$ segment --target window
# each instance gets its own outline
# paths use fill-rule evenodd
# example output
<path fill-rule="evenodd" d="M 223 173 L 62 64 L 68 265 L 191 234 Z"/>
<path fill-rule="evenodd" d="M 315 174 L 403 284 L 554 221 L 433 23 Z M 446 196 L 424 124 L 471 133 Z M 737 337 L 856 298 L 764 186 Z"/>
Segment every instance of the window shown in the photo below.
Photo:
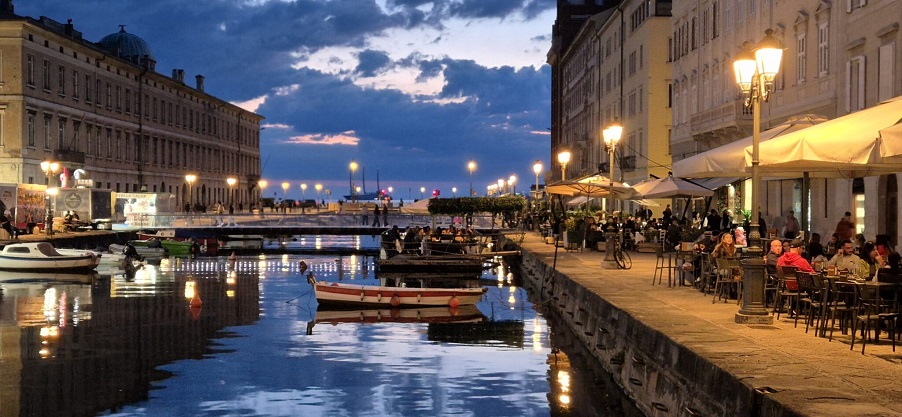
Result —
<path fill-rule="evenodd" d="M 87 147 L 85 153 L 88 155 L 92 155 L 94 144 L 94 130 L 92 124 L 86 124 L 86 135 Z"/>
<path fill-rule="evenodd" d="M 65 88 L 66 72 L 64 66 L 58 66 L 58 92 L 60 96 L 65 96 Z"/>
<path fill-rule="evenodd" d="M 850 13 L 854 10 L 856 9 L 865 7 L 867 4 L 867 0 L 846 0 L 847 2 L 847 12 Z"/>
<path fill-rule="evenodd" d="M 121 86 L 117 85 L 115 89 L 116 91 L 116 102 L 115 107 L 117 111 L 121 111 L 122 109 L 122 95 Z"/>
<path fill-rule="evenodd" d="M 117 160 L 121 160 L 122 158 L 122 144 L 121 140 L 122 136 L 120 130 L 116 130 L 115 135 L 115 159 Z"/>
<path fill-rule="evenodd" d="M 101 86 L 101 81 L 98 77 L 95 80 L 95 102 L 97 106 L 101 106 L 102 104 L 101 100 L 102 94 Z"/>
<path fill-rule="evenodd" d="M 865 57 L 861 55 L 851 58 L 847 65 L 847 80 L 846 108 L 847 112 L 852 112 L 864 109 L 865 99 Z"/>
<path fill-rule="evenodd" d="M 43 127 L 44 149 L 50 149 L 51 145 L 51 133 L 50 135 L 51 127 L 51 116 L 45 115 L 43 123 Z"/>
<path fill-rule="evenodd" d="M 46 58 L 43 61 L 43 70 L 42 75 L 43 83 L 42 88 L 47 91 L 50 91 L 51 87 L 50 63 Z"/>
<path fill-rule="evenodd" d="M 630 53 L 628 60 L 628 71 L 630 76 L 634 75 L 636 73 L 637 67 L 636 56 L 636 52 L 634 51 Z"/>
<path fill-rule="evenodd" d="M 112 106 L 112 88 L 111 83 L 107 82 L 106 85 L 106 108 L 111 110 Z"/>
<path fill-rule="evenodd" d="M 829 24 L 825 22 L 818 25 L 818 75 L 824 75 L 829 73 Z"/>
<path fill-rule="evenodd" d="M 130 89 L 126 88 L 125 93 L 125 111 L 126 115 L 131 113 L 131 93 Z"/>
<path fill-rule="evenodd" d="M 66 132 L 66 119 L 60 118 L 58 121 L 58 149 L 64 149 L 64 140 Z"/>
<path fill-rule="evenodd" d="M 35 116 L 33 112 L 29 112 L 27 118 L 27 129 L 28 147 L 35 147 Z"/>
<path fill-rule="evenodd" d="M 80 128 L 80 122 L 74 121 L 73 124 L 73 134 L 70 149 L 75 150 L 79 150 L 80 142 L 79 134 Z"/>
<path fill-rule="evenodd" d="M 88 76 L 86 73 L 85 80 L 85 102 L 90 104 L 93 97 L 92 86 L 93 84 L 89 74 Z"/>
<path fill-rule="evenodd" d="M 32 55 L 28 55 L 26 65 L 26 75 L 27 79 L 26 80 L 28 86 L 33 87 L 35 82 L 34 65 L 34 58 Z"/>
<path fill-rule="evenodd" d="M 712 24 L 711 22 L 712 39 L 719 37 L 719 19 L 718 21 L 719 6 L 717 1 L 713 1 L 711 8 Z"/>
<path fill-rule="evenodd" d="M 79 97 L 79 75 L 78 71 L 73 71 L 73 78 L 72 76 L 73 87 L 72 92 L 73 90 L 73 99 L 78 101 Z"/>
<path fill-rule="evenodd" d="M 106 156 L 108 159 L 112 157 L 112 129 L 107 127 L 106 132 Z"/>
<path fill-rule="evenodd" d="M 798 84 L 804 83 L 805 81 L 807 70 L 806 44 L 807 40 L 806 32 L 799 32 L 796 41 L 797 54 L 796 59 L 797 63 L 796 74 L 796 80 Z"/>
<path fill-rule="evenodd" d="M 894 83 L 895 65 L 895 42 L 882 45 L 878 51 L 878 102 L 884 101 L 896 96 Z"/>

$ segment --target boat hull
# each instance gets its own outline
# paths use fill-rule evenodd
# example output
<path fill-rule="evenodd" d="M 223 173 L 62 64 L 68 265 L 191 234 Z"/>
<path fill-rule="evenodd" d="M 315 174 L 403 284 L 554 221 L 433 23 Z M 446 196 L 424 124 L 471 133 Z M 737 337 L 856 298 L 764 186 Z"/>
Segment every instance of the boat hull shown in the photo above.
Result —
<path fill-rule="evenodd" d="M 402 309 L 398 308 L 386 309 L 334 310 L 317 311 L 315 318 L 316 324 L 364 323 L 464 323 L 485 321 L 485 317 L 475 305 L 463 305 L 457 308 L 447 307 L 430 307 Z"/>
<path fill-rule="evenodd" d="M 322 282 L 316 282 L 314 286 L 316 298 L 320 306 L 338 308 L 403 308 L 433 306 L 449 306 L 453 307 L 476 304 L 486 291 L 482 288 L 423 288 L 391 287 L 356 285 Z"/>
<path fill-rule="evenodd" d="M 480 274 L 484 268 L 485 264 L 483 259 L 479 257 L 445 255 L 447 256 L 432 256 L 428 255 L 424 256 L 406 255 L 401 254 L 387 259 L 381 259 L 376 262 L 380 272 L 435 272 L 469 274 Z"/>
<path fill-rule="evenodd" d="M 100 262 L 100 256 L 88 251 L 65 254 L 60 253 L 47 242 L 34 242 L 32 243 L 19 243 L 6 245 L 0 253 L 0 270 L 13 271 L 52 272 L 85 272 L 94 270 Z"/>

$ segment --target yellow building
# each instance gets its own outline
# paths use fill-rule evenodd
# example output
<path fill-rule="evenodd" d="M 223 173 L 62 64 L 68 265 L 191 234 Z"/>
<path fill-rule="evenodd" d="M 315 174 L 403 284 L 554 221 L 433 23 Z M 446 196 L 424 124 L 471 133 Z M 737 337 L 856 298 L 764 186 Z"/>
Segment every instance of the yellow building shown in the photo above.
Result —
<path fill-rule="evenodd" d="M 620 142 L 615 146 L 614 179 L 634 184 L 653 176 L 662 177 L 667 175 L 671 160 L 669 152 L 671 115 L 669 90 L 672 72 L 667 57 L 671 1 L 655 1 L 625 0 L 586 19 L 566 49 L 559 53 L 553 48 L 549 55 L 549 63 L 560 70 L 560 83 L 553 83 L 552 102 L 559 100 L 560 105 L 552 114 L 552 125 L 561 127 L 552 131 L 552 161 L 556 161 L 556 154 L 564 149 L 572 153 L 566 168 L 568 178 L 598 173 L 608 176 L 611 171 L 610 156 L 602 137 L 602 131 L 615 122 L 624 127 Z M 622 209 L 632 212 L 639 207 L 627 202 Z"/>
<path fill-rule="evenodd" d="M 36 19 L 14 15 L 12 1 L 4 0 L 0 4 L 0 183 L 22 183 L 72 186 L 83 185 L 123 192 L 146 191 L 176 195 L 181 205 L 188 200 L 188 191 L 185 176 L 190 173 L 197 175 L 193 188 L 193 201 L 209 204 L 218 200 L 227 201 L 229 194 L 228 176 L 238 178 L 235 201 L 246 204 L 257 199 L 253 191 L 260 174 L 260 122 L 264 118 L 204 92 L 204 76 L 197 75 L 193 86 L 184 83 L 184 70 L 173 69 L 170 77 L 156 72 L 154 57 L 147 43 L 123 28 L 95 43 L 84 39 L 71 23 L 60 23 L 45 17 Z M 58 161 L 62 167 L 57 174 L 42 171 L 41 161 Z"/>

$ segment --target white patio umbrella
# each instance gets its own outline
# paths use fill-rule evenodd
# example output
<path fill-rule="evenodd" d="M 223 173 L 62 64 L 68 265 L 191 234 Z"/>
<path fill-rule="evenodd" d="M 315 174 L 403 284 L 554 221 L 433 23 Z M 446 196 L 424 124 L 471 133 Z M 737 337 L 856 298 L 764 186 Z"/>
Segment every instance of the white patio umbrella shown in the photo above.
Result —
<path fill-rule="evenodd" d="M 600 175 L 593 175 L 575 180 L 560 181 L 546 186 L 546 192 L 551 194 L 576 197 L 581 196 L 590 198 L 605 197 L 611 195 L 612 188 L 610 179 Z M 615 198 L 627 199 L 633 196 L 635 192 L 631 187 L 615 181 L 613 184 L 613 193 Z"/>
<path fill-rule="evenodd" d="M 902 123 L 898 123 L 880 131 L 880 136 L 879 153 L 884 162 L 902 162 Z"/>
<path fill-rule="evenodd" d="M 870 108 L 840 117 L 797 131 L 781 135 L 760 145 L 760 161 L 759 166 L 763 176 L 776 176 L 788 178 L 799 178 L 806 172 L 812 177 L 839 178 L 852 178 L 870 176 L 902 171 L 902 159 L 893 160 L 885 159 L 881 156 L 880 145 L 881 130 L 895 125 L 902 117 L 902 96 Z M 750 168 L 752 150 L 750 146 L 745 149 L 745 164 Z"/>
<path fill-rule="evenodd" d="M 741 178 L 749 175 L 750 170 L 744 159 L 744 150 L 752 145 L 753 140 L 752 135 L 730 143 L 672 163 L 672 174 L 679 178 L 713 178 L 717 177 L 730 178 Z M 827 120 L 824 116 L 812 115 L 803 115 L 791 119 L 777 126 L 760 133 L 760 143 L 765 142 L 782 135 L 808 128 Z"/>
<path fill-rule="evenodd" d="M 704 197 L 713 196 L 713 191 L 683 179 L 669 175 L 663 178 L 652 180 L 645 184 L 637 191 L 639 195 L 646 199 L 667 198 Z"/>

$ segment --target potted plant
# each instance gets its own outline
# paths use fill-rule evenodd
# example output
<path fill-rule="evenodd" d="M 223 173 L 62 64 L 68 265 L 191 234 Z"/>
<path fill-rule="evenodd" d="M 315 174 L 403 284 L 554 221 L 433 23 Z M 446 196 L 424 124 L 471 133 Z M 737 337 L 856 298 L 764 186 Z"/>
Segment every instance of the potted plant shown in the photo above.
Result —
<path fill-rule="evenodd" d="M 567 217 L 564 224 L 565 228 L 564 241 L 566 247 L 570 247 L 572 245 L 581 245 L 583 239 L 581 227 L 583 218 L 579 215 L 573 214 Z"/>

